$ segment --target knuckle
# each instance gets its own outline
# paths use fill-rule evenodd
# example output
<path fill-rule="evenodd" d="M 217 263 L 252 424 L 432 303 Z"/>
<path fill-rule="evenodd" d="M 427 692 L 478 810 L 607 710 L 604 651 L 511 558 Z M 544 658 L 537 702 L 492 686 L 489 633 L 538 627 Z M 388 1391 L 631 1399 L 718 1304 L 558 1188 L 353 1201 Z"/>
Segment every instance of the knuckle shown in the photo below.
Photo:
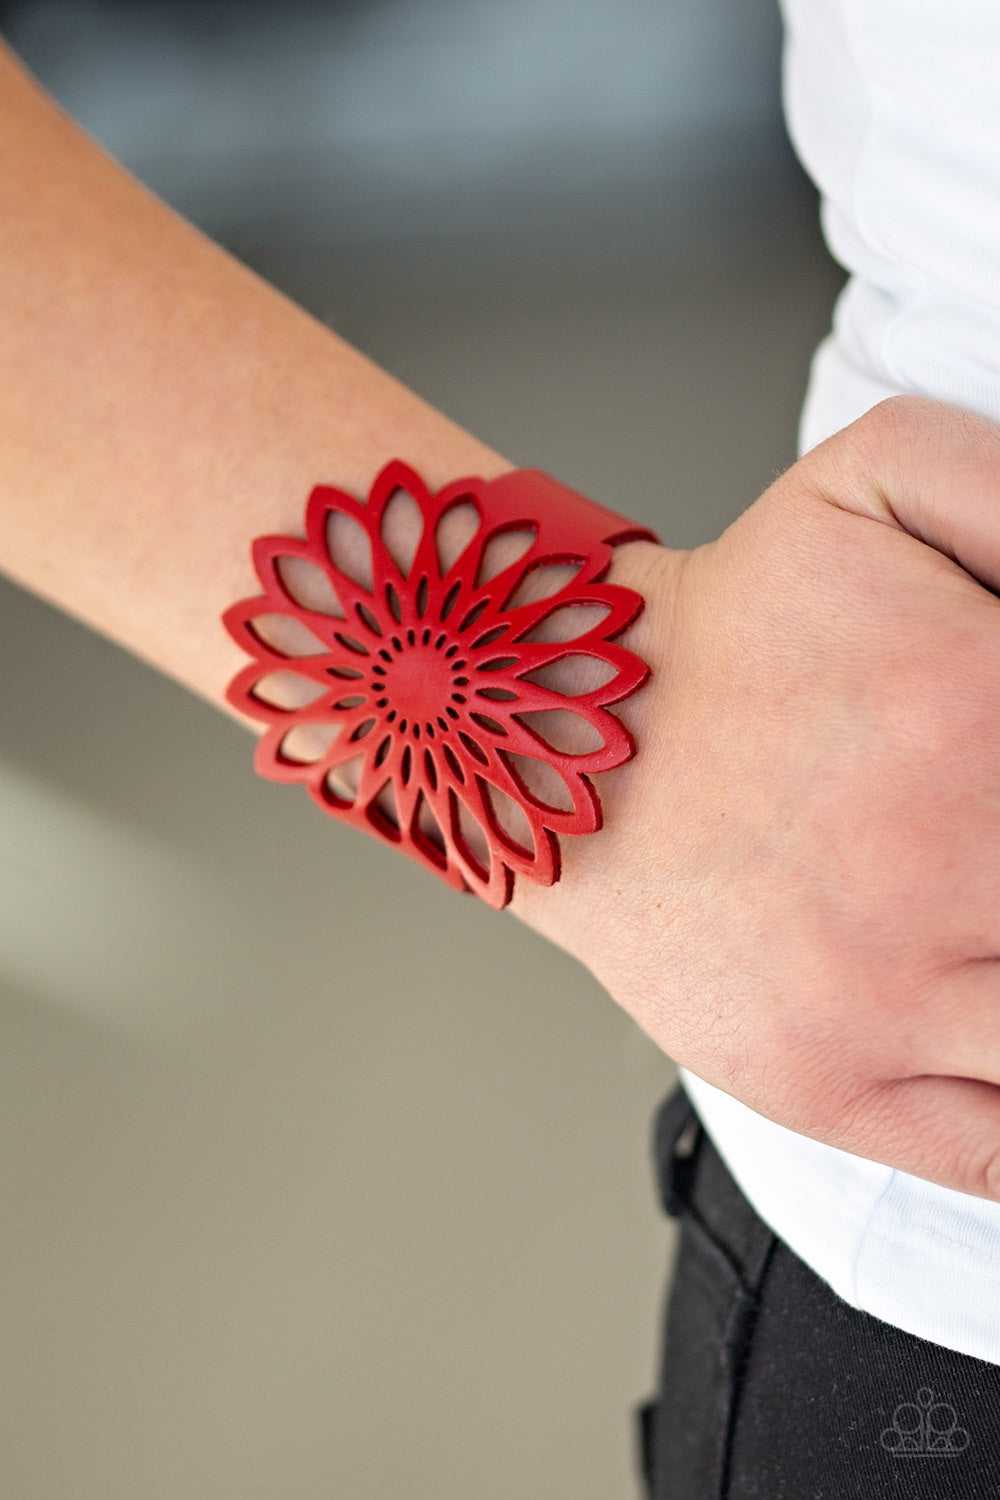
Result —
<path fill-rule="evenodd" d="M 883 440 L 899 443 L 907 438 L 924 434 L 930 425 L 939 420 L 944 407 L 940 402 L 925 396 L 904 394 L 885 398 L 872 407 L 860 420 L 860 424 L 876 441 Z"/>
<path fill-rule="evenodd" d="M 861 416 L 851 430 L 855 457 L 873 474 L 884 469 L 885 458 L 906 443 L 911 442 L 921 414 L 912 404 L 913 397 L 891 397 L 880 401 Z"/>

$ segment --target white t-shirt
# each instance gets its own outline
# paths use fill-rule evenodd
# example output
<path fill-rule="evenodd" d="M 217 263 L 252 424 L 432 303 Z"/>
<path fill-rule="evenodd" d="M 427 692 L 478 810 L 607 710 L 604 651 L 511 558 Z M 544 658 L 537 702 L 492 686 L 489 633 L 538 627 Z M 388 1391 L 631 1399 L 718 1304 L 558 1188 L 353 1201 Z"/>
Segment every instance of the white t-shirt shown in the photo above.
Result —
<path fill-rule="evenodd" d="M 785 86 L 788 123 L 799 154 L 822 192 L 824 229 L 831 250 L 852 276 L 837 306 L 833 332 L 816 354 L 802 425 L 801 447 L 808 449 L 888 395 L 919 391 L 1000 420 L 1000 0 L 783 0 L 787 30 Z M 807 1139 L 771 1122 L 685 1071 L 683 1082 L 733 1175 L 762 1218 L 838 1295 L 854 1306 L 921 1338 L 1000 1365 L 1000 1205 L 959 1193 Z"/>

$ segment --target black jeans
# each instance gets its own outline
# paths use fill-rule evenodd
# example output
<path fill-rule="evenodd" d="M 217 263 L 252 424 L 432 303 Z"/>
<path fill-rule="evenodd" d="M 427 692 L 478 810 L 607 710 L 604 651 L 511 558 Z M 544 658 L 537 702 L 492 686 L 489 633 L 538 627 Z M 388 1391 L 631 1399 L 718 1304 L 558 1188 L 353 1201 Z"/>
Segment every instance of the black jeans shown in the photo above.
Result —
<path fill-rule="evenodd" d="M 668 1305 L 659 1397 L 638 1412 L 644 1491 L 651 1500 L 960 1500 L 1000 1500 L 1000 1368 L 914 1337 L 844 1303 L 766 1227 L 737 1188 L 680 1088 L 662 1105 L 656 1120 L 655 1149 L 663 1207 L 681 1222 L 680 1256 Z"/>

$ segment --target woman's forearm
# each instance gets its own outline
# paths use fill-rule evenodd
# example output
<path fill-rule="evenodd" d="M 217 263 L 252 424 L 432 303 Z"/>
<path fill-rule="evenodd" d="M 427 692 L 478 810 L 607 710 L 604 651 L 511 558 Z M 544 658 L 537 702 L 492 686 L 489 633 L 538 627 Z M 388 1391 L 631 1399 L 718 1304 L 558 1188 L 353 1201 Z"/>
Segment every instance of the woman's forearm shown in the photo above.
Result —
<path fill-rule="evenodd" d="M 93 625 L 218 704 L 242 656 L 217 623 L 221 607 L 256 589 L 248 540 L 261 532 L 299 530 L 305 495 L 320 480 L 364 494 L 378 467 L 402 454 L 435 486 L 465 472 L 494 477 L 510 465 L 410 392 L 168 209 L 119 167 L 51 102 L 10 53 L 0 46 L 0 565 L 13 577 Z"/>

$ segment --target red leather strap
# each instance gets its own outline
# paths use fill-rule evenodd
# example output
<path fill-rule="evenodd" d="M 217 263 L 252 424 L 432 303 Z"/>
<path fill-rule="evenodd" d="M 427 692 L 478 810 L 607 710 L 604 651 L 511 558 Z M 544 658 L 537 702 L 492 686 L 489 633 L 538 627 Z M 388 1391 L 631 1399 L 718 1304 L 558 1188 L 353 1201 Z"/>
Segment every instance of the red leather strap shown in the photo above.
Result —
<path fill-rule="evenodd" d="M 229 703 L 266 726 L 254 758 L 257 771 L 274 780 L 303 783 L 324 811 L 377 835 L 457 887 L 474 891 L 496 908 L 509 902 L 515 875 L 549 885 L 560 877 L 559 835 L 592 832 L 602 823 L 599 801 L 589 776 L 622 764 L 635 754 L 634 742 L 609 707 L 635 691 L 648 677 L 648 667 L 615 640 L 643 609 L 641 596 L 604 580 L 615 543 L 655 536 L 536 470 L 516 470 L 493 481 L 464 477 L 434 492 L 401 460 L 384 467 L 365 501 L 323 484 L 314 488 L 306 506 L 305 539 L 268 535 L 253 542 L 253 558 L 264 593 L 233 604 L 222 617 L 227 630 L 254 660 L 235 677 L 227 692 Z M 387 505 L 400 491 L 412 497 L 423 521 L 421 534 L 405 571 L 388 545 L 383 526 Z M 595 658 L 611 669 L 609 682 L 574 696 L 545 685 L 546 668 L 576 655 Z M 549 739 L 552 709 L 575 714 L 597 732 L 598 748 L 575 754 L 557 748 Z M 363 567 L 345 571 L 330 530 L 337 516 L 361 527 L 370 555 Z M 472 507 L 473 533 L 456 558 L 442 559 L 442 520 L 461 505 Z M 531 533 L 517 559 L 491 575 L 483 560 L 491 541 L 510 532 Z M 302 563 L 320 570 L 326 603 L 301 588 Z M 277 679 L 297 687 L 307 703 L 284 707 L 272 691 Z M 273 645 L 290 620 L 297 634 L 295 647 Z M 304 729 L 316 733 L 316 744 L 304 752 L 293 743 Z"/>

